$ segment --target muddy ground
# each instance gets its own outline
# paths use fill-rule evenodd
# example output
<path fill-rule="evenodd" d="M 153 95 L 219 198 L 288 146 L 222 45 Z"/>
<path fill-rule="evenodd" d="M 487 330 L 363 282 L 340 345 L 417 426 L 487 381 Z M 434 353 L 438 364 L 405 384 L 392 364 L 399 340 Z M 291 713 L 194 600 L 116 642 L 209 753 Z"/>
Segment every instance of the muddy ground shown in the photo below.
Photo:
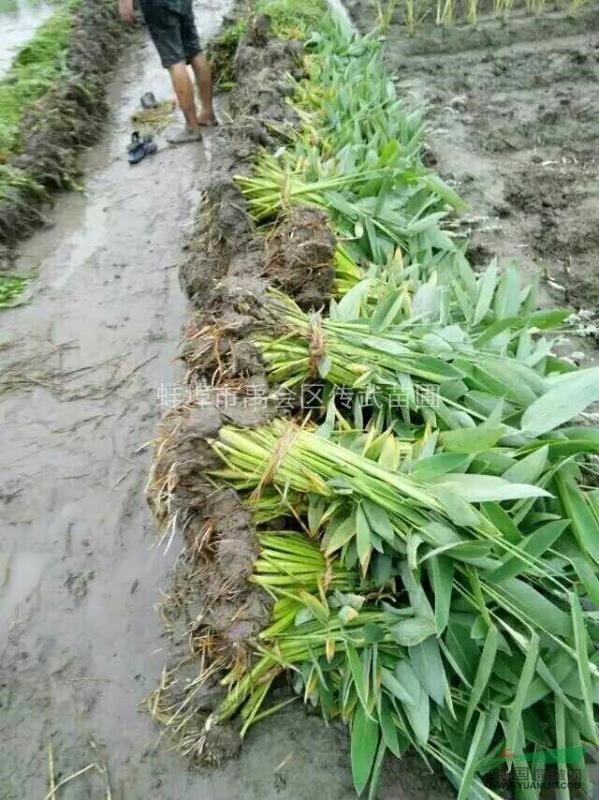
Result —
<path fill-rule="evenodd" d="M 504 261 L 517 258 L 525 274 L 541 276 L 544 301 L 597 313 L 599 296 L 599 105 L 597 90 L 599 79 L 599 6 L 595 1 L 573 15 L 552 12 L 538 18 L 515 12 L 507 21 L 484 17 L 475 28 L 460 25 L 446 31 L 423 25 L 414 38 L 408 38 L 397 13 L 386 35 L 385 58 L 400 91 L 428 104 L 427 126 L 431 161 L 444 177 L 454 181 L 471 208 L 464 227 L 472 233 L 470 256 L 475 264 L 484 266 L 494 253 Z M 350 2 L 351 13 L 362 31 L 374 26 L 376 2 Z"/>

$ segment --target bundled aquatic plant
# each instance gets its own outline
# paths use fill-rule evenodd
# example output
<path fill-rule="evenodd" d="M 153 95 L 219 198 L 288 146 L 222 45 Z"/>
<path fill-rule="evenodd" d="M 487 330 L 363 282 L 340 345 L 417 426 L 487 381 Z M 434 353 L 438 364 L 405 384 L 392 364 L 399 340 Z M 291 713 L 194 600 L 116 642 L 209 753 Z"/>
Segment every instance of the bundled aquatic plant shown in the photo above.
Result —
<path fill-rule="evenodd" d="M 589 485 L 589 456 L 599 452 L 599 429 L 580 424 L 576 417 L 599 398 L 599 369 L 577 370 L 556 356 L 546 330 L 558 331 L 566 312 L 536 310 L 534 288 L 521 286 L 515 265 L 500 271 L 495 261 L 479 276 L 470 268 L 462 247 L 441 227 L 447 213 L 461 205 L 456 193 L 420 163 L 422 128 L 419 113 L 405 110 L 383 72 L 376 43 L 323 28 L 313 43 L 309 80 L 295 87 L 303 127 L 284 153 L 263 157 L 251 178 L 238 179 L 257 221 L 268 226 L 294 205 L 313 204 L 325 209 L 340 241 L 336 258 L 340 299 L 332 302 L 329 315 L 304 313 L 289 299 L 275 293 L 270 318 L 257 339 L 273 384 L 294 387 L 316 380 L 325 387 L 323 407 L 301 422 L 280 419 L 255 429 L 222 428 L 213 446 L 224 464 L 212 477 L 233 486 L 253 509 L 255 523 L 270 528 L 259 536 L 261 549 L 252 580 L 274 599 L 271 621 L 253 644 L 253 660 L 223 677 L 228 694 L 208 721 L 207 730 L 240 712 L 243 731 L 281 706 L 268 706 L 269 689 L 285 674 L 299 697 L 320 708 L 325 720 L 338 718 L 349 725 L 355 789 L 374 797 L 387 753 L 399 757 L 411 745 L 429 762 L 439 762 L 461 799 L 498 797 L 487 777 L 500 763 L 523 768 L 531 756 L 542 763 L 548 751 L 561 769 L 578 769 L 588 783 L 582 748 L 598 743 L 599 659 L 592 645 L 599 634 L 599 493 Z M 436 385 L 435 402 L 424 402 L 416 391 L 420 381 Z M 386 397 L 384 408 L 363 408 L 362 393 Z M 532 798 L 539 792 L 515 780 L 517 796 Z M 349 405 L 336 404 L 337 388 L 349 391 Z M 276 518 L 284 530 L 269 530 Z"/>

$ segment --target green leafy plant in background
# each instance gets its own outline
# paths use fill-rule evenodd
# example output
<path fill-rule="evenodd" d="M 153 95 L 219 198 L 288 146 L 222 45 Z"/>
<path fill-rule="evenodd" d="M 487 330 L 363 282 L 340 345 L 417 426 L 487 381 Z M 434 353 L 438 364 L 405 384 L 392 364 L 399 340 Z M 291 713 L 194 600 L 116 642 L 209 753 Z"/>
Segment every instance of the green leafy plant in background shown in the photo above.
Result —
<path fill-rule="evenodd" d="M 66 54 L 70 43 L 72 13 L 80 4 L 81 0 L 70 0 L 65 4 L 60 6 L 48 20 L 41 25 L 31 40 L 20 49 L 13 62 L 9 71 L 0 81 L 0 162 L 19 149 L 20 139 L 20 124 L 27 109 L 49 91 L 66 72 Z"/>

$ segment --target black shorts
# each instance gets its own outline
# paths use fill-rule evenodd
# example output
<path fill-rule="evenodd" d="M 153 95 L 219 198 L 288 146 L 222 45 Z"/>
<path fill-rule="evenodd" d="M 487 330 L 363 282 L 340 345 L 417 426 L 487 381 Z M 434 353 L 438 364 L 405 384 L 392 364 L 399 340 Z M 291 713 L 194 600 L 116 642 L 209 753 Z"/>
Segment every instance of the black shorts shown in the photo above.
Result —
<path fill-rule="evenodd" d="M 188 62 L 202 51 L 193 13 L 192 0 L 142 0 L 141 7 L 150 35 L 159 54 L 162 64 L 166 68 L 180 62 Z"/>

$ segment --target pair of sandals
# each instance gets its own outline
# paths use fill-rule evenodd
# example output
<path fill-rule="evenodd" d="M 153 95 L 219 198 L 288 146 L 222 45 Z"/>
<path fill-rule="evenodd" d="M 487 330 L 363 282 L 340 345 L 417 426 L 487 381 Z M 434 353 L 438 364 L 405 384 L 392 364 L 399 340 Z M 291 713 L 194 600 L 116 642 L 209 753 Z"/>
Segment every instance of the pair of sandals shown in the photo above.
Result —
<path fill-rule="evenodd" d="M 128 154 L 128 160 L 130 165 L 135 165 L 141 162 L 144 158 L 157 152 L 158 148 L 151 135 L 141 135 L 138 131 L 134 131 L 131 136 L 131 140 L 127 148 Z"/>
<path fill-rule="evenodd" d="M 127 148 L 129 165 L 134 165 L 140 163 L 144 158 L 157 152 L 158 148 L 151 134 L 141 135 L 139 131 L 134 131 L 131 136 L 131 140 Z M 153 92 L 147 92 L 141 98 L 139 103 L 144 110 L 157 108 L 159 104 Z"/>
<path fill-rule="evenodd" d="M 139 131 L 134 131 L 131 135 L 131 140 L 127 147 L 127 157 L 130 164 L 138 164 L 147 156 L 151 156 L 158 150 L 158 146 L 150 134 L 141 135 Z M 140 104 L 143 109 L 158 108 L 159 104 L 154 92 L 146 92 L 140 99 Z"/>

